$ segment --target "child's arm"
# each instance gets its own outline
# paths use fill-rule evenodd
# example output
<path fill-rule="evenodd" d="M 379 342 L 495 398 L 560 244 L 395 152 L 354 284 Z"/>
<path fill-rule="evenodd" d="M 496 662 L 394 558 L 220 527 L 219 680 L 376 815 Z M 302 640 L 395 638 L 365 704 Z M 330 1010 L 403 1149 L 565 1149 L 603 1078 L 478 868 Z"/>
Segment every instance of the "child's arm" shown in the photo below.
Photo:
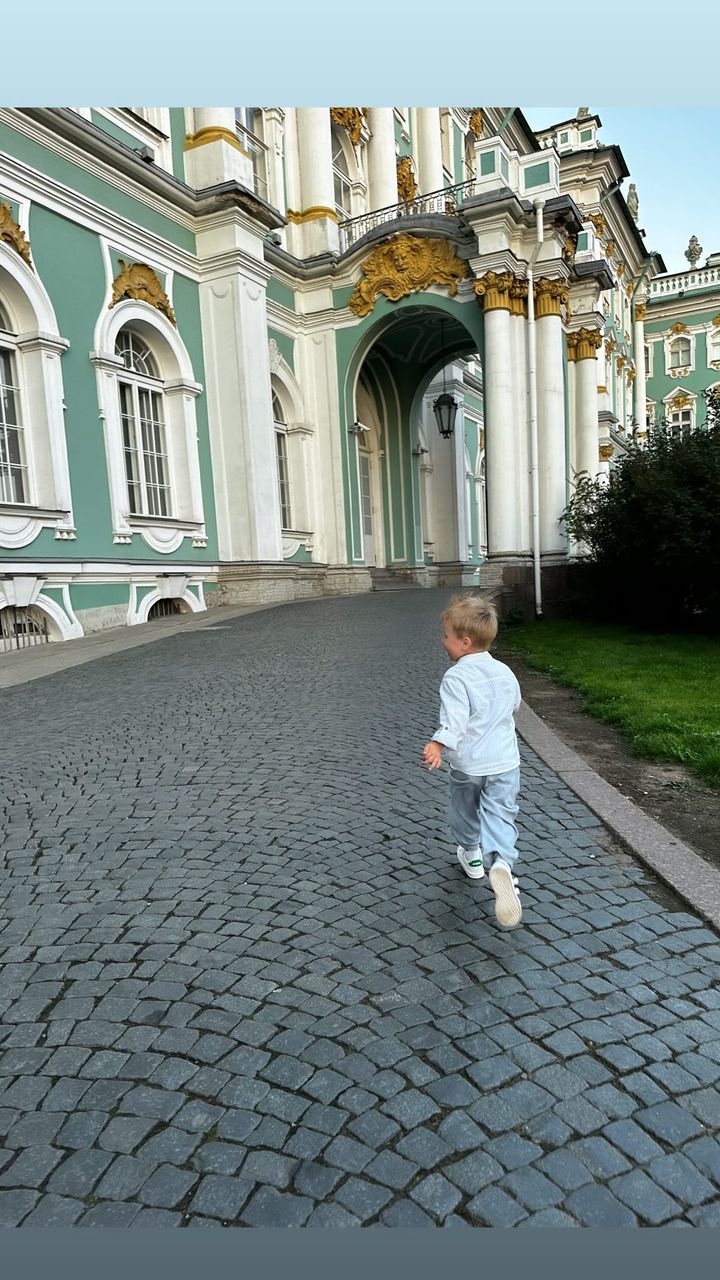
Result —
<path fill-rule="evenodd" d="M 470 713 L 470 707 L 465 685 L 457 676 L 455 669 L 450 669 L 442 680 L 440 688 L 440 726 L 423 750 L 423 760 L 430 769 L 439 768 L 442 761 L 442 752 L 444 746 L 454 750 L 466 732 Z"/>

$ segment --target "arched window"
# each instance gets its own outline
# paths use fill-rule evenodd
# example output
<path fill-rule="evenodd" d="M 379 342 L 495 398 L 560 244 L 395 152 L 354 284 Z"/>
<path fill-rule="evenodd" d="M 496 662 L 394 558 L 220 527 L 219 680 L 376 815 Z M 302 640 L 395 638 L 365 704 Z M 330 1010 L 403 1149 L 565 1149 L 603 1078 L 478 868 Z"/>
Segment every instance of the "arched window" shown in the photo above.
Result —
<path fill-rule="evenodd" d="M 287 424 L 284 411 L 279 396 L 273 390 L 272 400 L 276 447 L 276 454 L 281 525 L 283 530 L 292 530 L 292 513 L 288 459 L 287 436 Z"/>
<path fill-rule="evenodd" d="M 163 387 L 156 362 L 146 343 L 132 329 L 124 329 L 116 336 L 115 355 L 121 358 L 126 372 L 118 377 L 118 386 L 129 513 L 133 515 L 144 515 L 166 517 L 172 514 L 172 508 L 163 398 Z"/>
<path fill-rule="evenodd" d="M 332 161 L 336 212 L 341 220 L 352 218 L 352 188 L 347 160 L 338 129 L 333 126 L 331 131 L 332 141 Z"/>
<path fill-rule="evenodd" d="M 670 348 L 670 369 L 689 368 L 691 360 L 691 345 L 689 337 L 679 337 L 672 342 Z"/>
<path fill-rule="evenodd" d="M 186 538 L 195 546 L 206 545 L 195 401 L 203 389 L 194 379 L 190 358 L 178 331 L 168 318 L 146 302 L 128 299 L 101 313 L 95 331 L 95 348 L 90 359 L 97 372 L 100 418 L 103 424 L 109 480 L 114 543 L 131 544 L 136 534 L 156 552 L 175 552 Z"/>
<path fill-rule="evenodd" d="M 27 504 L 30 500 L 30 493 L 21 401 L 16 355 L 15 337 L 11 332 L 10 320 L 0 308 L 0 502 L 11 504 Z"/>
<path fill-rule="evenodd" d="M 58 540 L 75 538 L 64 422 L 63 385 L 60 357 L 69 344 L 60 336 L 52 304 L 36 272 L 11 248 L 0 240 L 0 548 L 17 548 L 30 545 L 45 527 L 53 530 Z"/>

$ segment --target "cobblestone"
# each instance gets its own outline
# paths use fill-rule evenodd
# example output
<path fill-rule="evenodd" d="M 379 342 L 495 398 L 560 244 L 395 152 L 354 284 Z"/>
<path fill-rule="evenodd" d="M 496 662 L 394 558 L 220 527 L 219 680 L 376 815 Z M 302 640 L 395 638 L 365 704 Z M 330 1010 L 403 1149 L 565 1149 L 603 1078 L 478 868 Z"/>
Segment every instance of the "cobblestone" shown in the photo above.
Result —
<path fill-rule="evenodd" d="M 435 722 L 437 685 L 445 666 L 436 621 L 448 593 L 429 590 L 310 602 L 233 619 L 212 637 L 199 629 L 49 677 L 3 693 L 0 820 L 13 841 L 0 892 L 0 963 L 3 967 L 0 1120 L 0 1224 L 200 1227 L 239 1222 L 247 1226 L 533 1226 L 716 1225 L 720 1180 L 720 998 L 712 984 L 720 952 L 715 936 L 613 842 L 567 787 L 524 746 L 519 848 L 525 921 L 513 934 L 498 933 L 487 885 L 468 886 L 446 835 L 446 781 L 419 768 L 416 750 Z M 310 767 L 303 753 L 309 730 L 323 743 Z M 63 753 L 39 757 L 36 743 L 62 738 Z M 328 686 L 326 673 L 340 662 L 347 677 Z"/>

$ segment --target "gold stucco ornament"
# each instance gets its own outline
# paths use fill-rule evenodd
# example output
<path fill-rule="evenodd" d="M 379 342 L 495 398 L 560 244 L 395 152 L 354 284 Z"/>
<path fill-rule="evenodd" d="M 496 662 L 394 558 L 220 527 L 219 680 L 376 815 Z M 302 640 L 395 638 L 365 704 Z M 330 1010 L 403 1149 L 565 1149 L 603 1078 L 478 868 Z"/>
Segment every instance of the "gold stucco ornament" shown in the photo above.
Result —
<path fill-rule="evenodd" d="M 413 169 L 412 158 L 406 155 L 397 160 L 397 180 L 398 194 L 402 202 L 408 203 L 414 200 L 417 195 L 418 189 Z"/>
<path fill-rule="evenodd" d="M 0 203 L 0 241 L 9 244 L 32 269 L 30 246 L 21 228 L 14 218 L 10 204 Z"/>
<path fill-rule="evenodd" d="M 334 124 L 345 129 L 352 144 L 356 147 L 361 140 L 363 125 L 367 115 L 367 108 L 347 107 L 332 107 L 330 111 L 331 118 Z"/>
<path fill-rule="evenodd" d="M 111 299 L 107 309 L 111 309 L 121 301 L 127 298 L 145 302 L 159 310 L 176 326 L 176 319 L 168 298 L 155 271 L 145 263 L 133 263 L 128 265 L 123 259 L 119 259 L 120 272 L 114 279 Z"/>
<path fill-rule="evenodd" d="M 402 234 L 381 245 L 371 253 L 362 268 L 364 278 L 358 282 L 349 300 L 349 307 L 358 317 L 364 317 L 372 311 L 379 296 L 384 295 L 391 301 L 397 301 L 411 293 L 420 291 L 432 284 L 447 286 L 452 297 L 456 295 L 459 283 L 468 273 L 468 265 L 457 257 L 455 249 L 448 241 Z"/>

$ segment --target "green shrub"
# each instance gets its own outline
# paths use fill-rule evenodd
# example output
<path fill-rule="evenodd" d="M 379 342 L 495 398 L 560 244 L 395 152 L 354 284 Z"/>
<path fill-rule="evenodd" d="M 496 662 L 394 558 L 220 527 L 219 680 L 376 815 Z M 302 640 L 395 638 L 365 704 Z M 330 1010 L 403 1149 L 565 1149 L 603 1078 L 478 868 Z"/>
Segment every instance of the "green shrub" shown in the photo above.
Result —
<path fill-rule="evenodd" d="M 646 446 L 634 445 L 619 459 L 606 482 L 581 475 L 562 518 L 569 535 L 587 548 L 589 564 L 583 576 L 586 596 L 590 595 L 592 611 L 605 617 L 671 630 L 693 625 L 716 630 L 720 625 L 720 399 L 717 392 L 709 392 L 707 428 L 696 430 L 685 438 L 673 438 L 663 425 L 653 431 Z"/>

